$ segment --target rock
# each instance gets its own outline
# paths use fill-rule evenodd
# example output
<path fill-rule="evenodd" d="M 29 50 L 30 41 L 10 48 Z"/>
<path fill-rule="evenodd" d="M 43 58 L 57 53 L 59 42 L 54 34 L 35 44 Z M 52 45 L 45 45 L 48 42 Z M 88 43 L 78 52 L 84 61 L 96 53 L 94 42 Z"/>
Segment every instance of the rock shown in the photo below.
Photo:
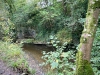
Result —
<path fill-rule="evenodd" d="M 23 73 L 20 75 L 27 75 L 29 74 Z"/>
<path fill-rule="evenodd" d="M 6 72 L 4 70 L 0 70 L 0 75 L 4 73 Z"/>

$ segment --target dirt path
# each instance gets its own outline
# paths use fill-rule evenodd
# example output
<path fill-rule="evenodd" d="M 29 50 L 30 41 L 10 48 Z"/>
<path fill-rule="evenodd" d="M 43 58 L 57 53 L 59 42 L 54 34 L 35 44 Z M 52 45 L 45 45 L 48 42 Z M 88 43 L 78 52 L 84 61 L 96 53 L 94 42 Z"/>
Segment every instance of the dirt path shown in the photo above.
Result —
<path fill-rule="evenodd" d="M 20 74 L 15 72 L 9 67 L 1 60 L 0 61 L 0 75 L 20 75 Z"/>

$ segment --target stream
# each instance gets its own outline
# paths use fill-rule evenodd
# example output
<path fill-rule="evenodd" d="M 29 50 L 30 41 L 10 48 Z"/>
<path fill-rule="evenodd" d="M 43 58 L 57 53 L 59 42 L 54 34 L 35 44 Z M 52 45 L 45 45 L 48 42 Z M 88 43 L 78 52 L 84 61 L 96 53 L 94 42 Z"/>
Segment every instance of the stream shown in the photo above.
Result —
<path fill-rule="evenodd" d="M 32 64 L 33 63 L 34 63 L 35 60 L 35 62 L 37 65 L 38 63 L 38 69 L 40 69 L 39 63 L 40 64 L 44 62 L 44 61 L 41 57 L 43 56 L 42 52 L 45 51 L 47 52 L 55 50 L 54 49 L 54 48 L 46 46 L 47 45 L 37 44 L 38 45 L 32 44 L 24 44 L 23 48 L 23 52 L 24 51 L 26 55 L 29 55 L 27 56 L 32 59 L 30 60 Z M 49 66 L 48 64 L 46 67 L 42 67 L 42 70 L 43 72 L 47 72 L 50 67 Z M 34 60 L 33 62 L 32 60 Z M 38 73 L 37 75 L 39 75 Z M 42 74 L 41 73 L 41 75 L 42 75 Z M 34 65 L 34 64 L 33 64 L 33 65 Z"/>

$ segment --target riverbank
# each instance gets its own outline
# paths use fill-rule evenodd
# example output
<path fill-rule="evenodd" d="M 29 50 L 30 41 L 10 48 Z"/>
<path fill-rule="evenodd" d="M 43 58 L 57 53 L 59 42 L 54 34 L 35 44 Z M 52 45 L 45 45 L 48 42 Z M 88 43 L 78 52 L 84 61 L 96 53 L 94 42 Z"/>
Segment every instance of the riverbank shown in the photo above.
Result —
<path fill-rule="evenodd" d="M 32 75 L 45 75 L 43 70 L 41 66 L 40 67 L 38 62 L 35 58 L 29 57 L 31 56 L 27 53 L 25 53 L 25 59 L 26 57 L 28 64 L 29 62 L 29 67 L 33 69 L 34 69 L 34 74 Z"/>
<path fill-rule="evenodd" d="M 23 74 L 16 72 L 18 71 L 14 71 L 13 68 L 10 67 L 6 64 L 8 63 L 2 62 L 4 61 L 0 59 L 0 75 L 44 75 L 44 74 L 41 67 L 40 67 L 38 63 L 36 63 L 36 61 L 31 59 L 30 57 L 29 59 L 27 55 L 27 57 L 29 65 L 31 68 L 35 69 L 34 72 L 34 74 L 29 74 L 21 73 Z"/>
<path fill-rule="evenodd" d="M 0 75 L 18 75 L 20 74 L 12 70 L 12 68 L 6 65 L 7 64 L 0 59 Z"/>
<path fill-rule="evenodd" d="M 34 60 L 29 57 L 28 56 L 28 55 L 23 52 L 21 47 L 23 46 L 16 44 L 13 43 L 12 45 L 12 43 L 0 41 L 0 57 L 1 55 L 0 60 L 0 75 L 44 75 L 43 72 L 39 66 L 39 64 L 35 61 L 37 60 Z"/>

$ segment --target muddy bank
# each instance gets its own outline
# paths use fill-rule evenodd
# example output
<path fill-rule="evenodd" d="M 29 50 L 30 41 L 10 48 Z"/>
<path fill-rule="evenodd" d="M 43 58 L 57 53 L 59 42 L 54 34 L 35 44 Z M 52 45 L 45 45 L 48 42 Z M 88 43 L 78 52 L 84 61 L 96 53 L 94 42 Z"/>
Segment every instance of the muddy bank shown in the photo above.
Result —
<path fill-rule="evenodd" d="M 1 60 L 0 61 L 0 75 L 22 75 L 14 71 L 13 70 L 10 66 L 9 68 L 7 64 L 6 66 L 6 63 Z"/>
<path fill-rule="evenodd" d="M 32 74 L 26 74 L 29 75 L 45 75 L 45 74 L 49 69 L 49 67 L 48 66 L 44 67 L 42 67 L 38 64 L 40 64 L 45 61 L 42 59 L 41 60 L 42 55 L 42 51 L 46 51 L 47 52 L 53 50 L 53 48 L 49 47 L 48 47 L 45 45 L 41 45 L 37 44 L 39 45 L 29 44 L 24 44 L 23 46 L 23 50 L 25 53 L 25 55 L 24 55 L 29 65 L 29 68 L 30 66 L 33 70 L 34 68 L 34 73 Z M 25 74 L 21 74 L 14 70 L 10 67 L 6 64 L 8 63 L 6 63 L 1 60 L 0 61 L 0 75 L 23 75 Z"/>

